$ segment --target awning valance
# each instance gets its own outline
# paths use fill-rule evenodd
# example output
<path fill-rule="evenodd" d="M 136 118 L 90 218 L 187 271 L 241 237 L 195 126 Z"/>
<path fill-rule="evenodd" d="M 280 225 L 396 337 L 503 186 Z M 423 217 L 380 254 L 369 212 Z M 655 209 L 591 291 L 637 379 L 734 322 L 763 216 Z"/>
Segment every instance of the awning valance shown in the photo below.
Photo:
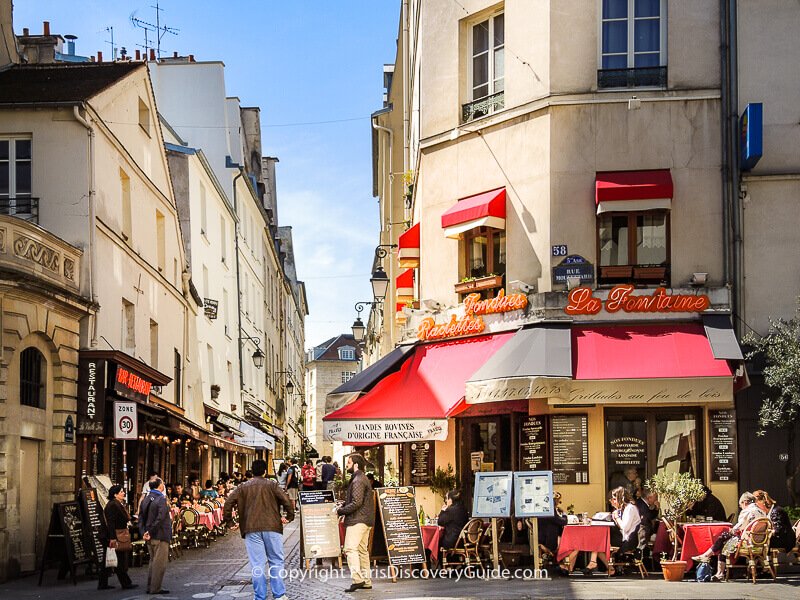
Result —
<path fill-rule="evenodd" d="M 415 346 L 413 357 L 403 363 L 399 371 L 386 376 L 365 396 L 323 417 L 325 439 L 349 443 L 392 443 L 421 440 L 445 440 L 447 436 L 447 419 L 465 409 L 464 394 L 465 382 L 493 354 L 513 337 L 514 331 L 490 335 Z"/>
<path fill-rule="evenodd" d="M 336 388 L 326 396 L 325 414 L 331 413 L 355 400 L 361 395 L 372 389 L 385 376 L 398 370 L 401 364 L 409 355 L 414 348 L 414 344 L 398 346 L 379 360 L 355 375 L 350 380 Z"/>
<path fill-rule="evenodd" d="M 673 185 L 670 170 L 628 171 L 600 172 L 596 173 L 596 196 L 597 214 L 616 211 L 625 211 L 670 209 L 673 195 Z"/>
<path fill-rule="evenodd" d="M 254 455 L 255 453 L 254 448 L 211 434 L 208 437 L 208 442 L 211 446 L 231 452 Z"/>
<path fill-rule="evenodd" d="M 411 302 L 414 297 L 414 269 L 408 269 L 399 275 L 396 279 L 396 297 L 398 302 Z"/>
<path fill-rule="evenodd" d="M 486 226 L 501 229 L 505 229 L 506 205 L 506 188 L 499 188 L 461 199 L 454 205 L 442 214 L 441 221 L 446 236 L 452 238 L 458 238 L 461 233 L 477 227 Z"/>
<path fill-rule="evenodd" d="M 567 387 L 572 376 L 572 365 L 570 327 L 568 323 L 560 324 L 545 324 L 519 330 L 510 341 L 497 351 L 466 383 L 466 402 L 472 404 L 557 396 Z"/>
<path fill-rule="evenodd" d="M 420 223 L 417 223 L 408 230 L 399 236 L 398 243 L 398 260 L 400 268 L 415 268 L 419 267 L 420 261 Z"/>
<path fill-rule="evenodd" d="M 262 431 L 246 422 L 239 422 L 239 429 L 244 436 L 237 441 L 243 445 L 261 449 L 274 450 L 274 438 Z"/>

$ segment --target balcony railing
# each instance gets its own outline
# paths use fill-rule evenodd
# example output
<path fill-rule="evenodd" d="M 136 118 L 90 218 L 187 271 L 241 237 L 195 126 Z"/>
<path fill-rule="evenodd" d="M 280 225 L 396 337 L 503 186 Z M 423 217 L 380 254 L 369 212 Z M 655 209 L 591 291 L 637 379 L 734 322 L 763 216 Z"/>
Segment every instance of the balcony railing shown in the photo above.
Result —
<path fill-rule="evenodd" d="M 504 90 L 466 104 L 462 105 L 462 122 L 468 122 L 504 108 Z"/>
<path fill-rule="evenodd" d="M 13 198 L 0 198 L 0 214 L 5 215 L 14 216 L 18 218 L 38 224 L 39 208 L 39 198 L 35 197 L 17 197 Z"/>
<path fill-rule="evenodd" d="M 667 66 L 661 66 L 659 67 L 633 68 L 627 69 L 599 69 L 597 75 L 598 89 L 611 88 L 652 87 L 659 87 L 666 88 L 667 84 Z"/>

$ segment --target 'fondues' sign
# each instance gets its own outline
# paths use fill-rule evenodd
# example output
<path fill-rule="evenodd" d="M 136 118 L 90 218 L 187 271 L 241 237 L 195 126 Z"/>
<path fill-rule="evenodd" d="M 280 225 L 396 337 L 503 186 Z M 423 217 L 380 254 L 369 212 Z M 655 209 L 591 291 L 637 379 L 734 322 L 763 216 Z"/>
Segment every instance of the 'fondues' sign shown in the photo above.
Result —
<path fill-rule="evenodd" d="M 710 301 L 707 295 L 703 294 L 698 295 L 668 294 L 665 288 L 659 287 L 650 295 L 633 295 L 634 286 L 629 284 L 616 285 L 609 291 L 607 299 L 604 301 L 594 296 L 591 287 L 579 287 L 572 290 L 568 297 L 568 303 L 564 310 L 568 315 L 593 315 L 598 313 L 604 308 L 606 312 L 613 313 L 621 311 L 631 313 L 679 312 L 703 312 L 709 307 Z"/>
<path fill-rule="evenodd" d="M 418 339 L 425 341 L 469 335 L 476 335 L 484 331 L 485 325 L 481 315 L 503 313 L 525 308 L 528 303 L 527 296 L 519 293 L 506 295 L 502 288 L 495 298 L 481 300 L 479 294 L 471 294 L 466 297 L 464 303 L 465 315 L 459 319 L 453 314 L 448 322 L 437 324 L 432 317 L 424 318 L 417 330 Z"/>

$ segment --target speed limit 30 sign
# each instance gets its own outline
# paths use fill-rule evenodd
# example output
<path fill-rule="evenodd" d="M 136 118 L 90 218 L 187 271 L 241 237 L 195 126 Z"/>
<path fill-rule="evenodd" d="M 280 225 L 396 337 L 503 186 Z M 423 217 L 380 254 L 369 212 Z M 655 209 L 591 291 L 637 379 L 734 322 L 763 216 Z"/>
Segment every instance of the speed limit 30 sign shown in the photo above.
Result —
<path fill-rule="evenodd" d="M 136 440 L 138 436 L 138 430 L 136 402 L 115 401 L 113 413 L 114 415 L 114 439 Z"/>

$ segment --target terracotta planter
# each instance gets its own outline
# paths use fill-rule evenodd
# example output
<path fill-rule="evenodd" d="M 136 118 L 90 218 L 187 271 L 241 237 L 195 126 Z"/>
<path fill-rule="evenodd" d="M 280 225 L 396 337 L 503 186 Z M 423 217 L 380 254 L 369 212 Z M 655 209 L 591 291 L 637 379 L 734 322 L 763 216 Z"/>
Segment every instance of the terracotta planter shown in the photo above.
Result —
<path fill-rule="evenodd" d="M 602 279 L 607 279 L 630 278 L 632 274 L 632 266 L 601 266 L 600 269 Z"/>
<path fill-rule="evenodd" d="M 455 292 L 459 294 L 469 293 L 475 290 L 475 280 L 469 280 L 471 281 L 460 282 L 455 284 L 454 287 Z"/>
<path fill-rule="evenodd" d="M 454 284 L 455 293 L 464 294 L 489 289 L 499 288 L 503 285 L 503 275 L 494 275 Z"/>
<path fill-rule="evenodd" d="M 661 561 L 662 572 L 665 580 L 668 581 L 682 581 L 687 565 L 685 561 Z"/>
<path fill-rule="evenodd" d="M 663 281 L 666 277 L 666 267 L 633 267 L 633 275 L 634 279 L 640 280 Z"/>

